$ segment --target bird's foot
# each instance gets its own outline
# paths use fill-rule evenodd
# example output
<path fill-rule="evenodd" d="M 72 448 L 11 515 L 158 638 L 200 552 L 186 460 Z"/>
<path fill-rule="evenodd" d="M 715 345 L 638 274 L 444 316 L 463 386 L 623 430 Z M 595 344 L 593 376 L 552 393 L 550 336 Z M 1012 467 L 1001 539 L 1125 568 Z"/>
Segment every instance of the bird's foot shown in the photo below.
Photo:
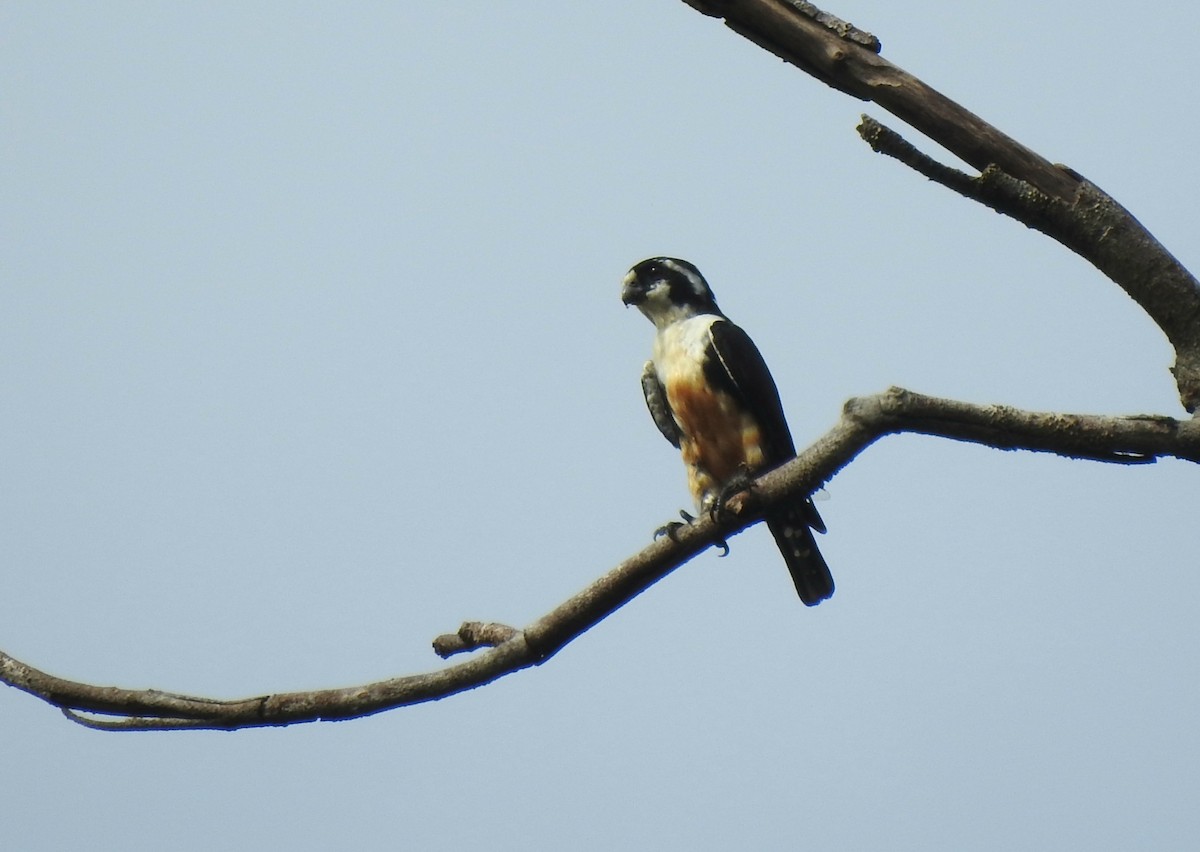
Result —
<path fill-rule="evenodd" d="M 710 516 L 714 521 L 719 521 L 731 514 L 737 514 L 742 509 L 741 500 L 735 499 L 739 495 L 750 491 L 753 485 L 754 478 L 747 469 L 740 469 L 724 484 L 708 509 Z"/>
<path fill-rule="evenodd" d="M 695 522 L 697 518 L 684 510 L 680 510 L 680 515 L 683 521 L 672 521 L 665 524 L 656 529 L 654 535 L 655 539 L 665 536 L 669 538 L 674 542 L 678 541 L 677 534 L 678 530 Z M 713 543 L 723 551 L 718 555 L 722 557 L 729 555 L 730 550 L 729 546 L 723 538 Z"/>
<path fill-rule="evenodd" d="M 684 521 L 670 521 L 657 528 L 654 533 L 654 540 L 664 536 L 669 538 L 673 541 L 678 541 L 676 534 L 679 529 L 695 522 L 695 517 L 681 509 L 680 514 Z"/>

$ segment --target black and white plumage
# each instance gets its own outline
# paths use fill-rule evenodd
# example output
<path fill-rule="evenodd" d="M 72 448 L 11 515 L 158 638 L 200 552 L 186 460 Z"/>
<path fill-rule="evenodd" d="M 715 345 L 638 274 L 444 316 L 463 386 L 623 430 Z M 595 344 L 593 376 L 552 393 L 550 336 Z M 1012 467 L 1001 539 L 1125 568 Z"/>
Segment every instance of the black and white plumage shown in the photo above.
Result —
<path fill-rule="evenodd" d="M 661 257 L 644 260 L 633 267 L 623 280 L 622 301 L 635 306 L 656 326 L 652 360 L 646 363 L 641 380 L 647 406 L 660 432 L 681 451 L 688 474 L 689 487 L 701 513 L 713 509 L 726 486 L 742 475 L 758 475 L 795 457 L 795 450 L 776 386 L 762 356 L 748 335 L 720 312 L 708 283 L 693 264 L 679 259 Z M 833 578 L 814 541 L 813 530 L 825 533 L 825 526 L 810 498 L 804 498 L 774 510 L 765 518 L 787 565 L 801 600 L 810 607 L 833 595 Z"/>

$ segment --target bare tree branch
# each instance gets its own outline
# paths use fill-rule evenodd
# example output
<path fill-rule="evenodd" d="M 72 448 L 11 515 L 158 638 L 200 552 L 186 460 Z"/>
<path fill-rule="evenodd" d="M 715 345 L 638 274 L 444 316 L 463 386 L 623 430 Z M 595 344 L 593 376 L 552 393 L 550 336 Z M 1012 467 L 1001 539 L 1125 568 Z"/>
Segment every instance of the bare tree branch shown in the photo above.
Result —
<path fill-rule="evenodd" d="M 932 180 L 1048 235 L 1092 264 L 1125 290 L 1162 329 L 1176 350 L 1176 364 L 1172 369 L 1185 409 L 1195 411 L 1200 401 L 1200 283 L 1124 208 L 1096 186 L 1081 178 L 1077 193 L 1070 203 L 1054 198 L 990 165 L 976 178 L 932 160 L 886 126 L 864 115 L 858 129 L 861 136 L 878 152 L 892 156 Z"/>
<path fill-rule="evenodd" d="M 1079 184 L 1075 176 L 1008 136 L 936 90 L 879 55 L 880 41 L 799 0 L 684 0 L 705 15 L 723 18 L 728 27 L 830 86 L 856 98 L 874 102 L 948 149 L 978 170 L 994 165 L 1040 189 L 1043 193 L 1069 202 Z"/>
<path fill-rule="evenodd" d="M 500 645 L 513 638 L 519 631 L 515 628 L 500 623 L 464 622 L 456 633 L 440 635 L 433 642 L 433 650 L 444 659 L 456 654 Z"/>
<path fill-rule="evenodd" d="M 812 493 L 880 437 L 909 431 L 1004 449 L 1021 449 L 1113 463 L 1142 465 L 1167 456 L 1200 463 L 1200 420 L 1181 421 L 1159 416 L 1109 417 L 1021 411 L 1007 406 L 982 406 L 921 395 L 894 388 L 885 393 L 849 400 L 837 425 L 793 461 L 758 479 L 742 504 L 740 515 L 705 519 L 681 529 L 675 539 L 660 538 L 524 629 L 469 621 L 455 633 L 436 638 L 434 647 L 441 656 L 486 648 L 465 661 L 440 670 L 347 688 L 274 694 L 228 701 L 157 691 L 95 686 L 52 676 L 0 652 L 0 680 L 62 709 L 70 720 L 101 730 L 234 729 L 353 718 L 454 695 L 542 662 L 702 550 L 758 521 L 768 508 L 798 494 Z"/>
<path fill-rule="evenodd" d="M 353 687 L 220 700 L 148 690 L 95 686 L 52 676 L 0 652 L 0 681 L 43 699 L 80 724 L 103 730 L 235 729 L 358 717 L 450 696 L 542 662 L 696 554 L 761 519 L 767 509 L 797 495 L 813 492 L 882 436 L 910 431 L 1002 449 L 1019 449 L 1116 464 L 1146 464 L 1168 456 L 1200 464 L 1200 418 L 1187 421 L 1152 415 L 1121 417 L 1032 412 L 932 398 L 894 388 L 882 394 L 849 400 L 837 425 L 793 461 L 759 478 L 734 515 L 703 519 L 653 543 L 524 629 L 475 621 L 434 640 L 434 650 L 443 657 L 475 650 L 470 658 L 440 670 Z M 1176 349 L 1175 377 L 1184 406 L 1192 412 L 1200 405 L 1200 285 L 1125 209 L 1071 170 L 1051 163 L 881 57 L 878 39 L 799 0 L 685 0 L 705 14 L 723 17 L 731 28 L 841 91 L 878 103 L 982 171 L 974 178 L 933 161 L 888 129 L 865 117 L 860 130 L 869 143 L 940 183 L 1045 233 L 1085 258 L 1125 289 L 1162 328 Z"/>
<path fill-rule="evenodd" d="M 1071 169 L 1051 163 L 879 55 L 879 40 L 799 0 L 684 0 L 704 14 L 723 18 L 730 28 L 833 87 L 860 99 L 874 101 L 982 172 L 976 179 L 936 162 L 866 115 L 859 132 L 876 151 L 887 153 L 939 183 L 1045 233 L 1088 261 L 1126 291 L 1164 332 L 1177 354 L 1172 370 L 1183 407 L 1190 413 L 1200 408 L 1200 283 L 1120 204 Z"/>

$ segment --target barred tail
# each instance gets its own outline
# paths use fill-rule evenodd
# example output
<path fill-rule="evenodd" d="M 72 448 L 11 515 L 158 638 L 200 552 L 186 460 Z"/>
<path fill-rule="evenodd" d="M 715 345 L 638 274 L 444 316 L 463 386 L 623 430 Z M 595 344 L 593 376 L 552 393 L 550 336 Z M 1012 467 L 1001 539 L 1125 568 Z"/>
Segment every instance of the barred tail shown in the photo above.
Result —
<path fill-rule="evenodd" d="M 815 542 L 813 529 L 824 532 L 826 528 L 810 499 L 803 503 L 782 509 L 768 516 L 767 525 L 774 537 L 794 582 L 798 595 L 806 606 L 814 606 L 831 596 L 834 591 L 834 582 L 830 571 Z"/>

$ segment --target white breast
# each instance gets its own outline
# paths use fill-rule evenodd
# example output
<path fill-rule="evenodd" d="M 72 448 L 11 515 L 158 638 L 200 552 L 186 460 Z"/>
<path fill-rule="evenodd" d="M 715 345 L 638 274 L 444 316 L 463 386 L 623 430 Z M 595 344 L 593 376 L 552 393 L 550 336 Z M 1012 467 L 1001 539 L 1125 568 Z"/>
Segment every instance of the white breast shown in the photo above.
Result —
<path fill-rule="evenodd" d="M 701 511 L 712 505 L 724 485 L 740 470 L 758 470 L 763 464 L 761 431 L 754 415 L 742 409 L 735 397 L 723 390 L 710 386 L 704 371 L 706 353 L 711 343 L 711 327 L 720 318 L 711 314 L 693 317 L 667 325 L 656 336 L 653 353 L 655 370 L 680 433 L 680 449 L 688 474 L 689 488 Z"/>
<path fill-rule="evenodd" d="M 653 349 L 653 361 L 660 382 L 666 387 L 677 381 L 701 381 L 703 377 L 703 365 L 704 353 L 710 343 L 710 328 L 719 318 L 709 313 L 672 323 L 659 331 L 655 338 Z"/>

